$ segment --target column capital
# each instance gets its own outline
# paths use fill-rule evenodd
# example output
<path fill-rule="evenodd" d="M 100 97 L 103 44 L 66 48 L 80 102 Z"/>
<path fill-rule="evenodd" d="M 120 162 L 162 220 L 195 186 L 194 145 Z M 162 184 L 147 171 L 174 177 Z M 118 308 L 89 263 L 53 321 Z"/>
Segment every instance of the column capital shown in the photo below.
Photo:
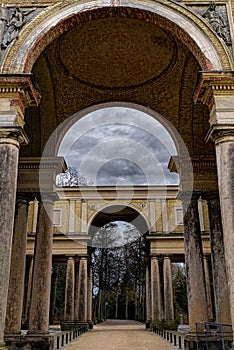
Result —
<path fill-rule="evenodd" d="M 33 194 L 34 193 L 22 192 L 17 192 L 16 195 L 16 202 L 26 202 L 28 204 L 31 200 L 32 202 L 35 197 Z"/>
<path fill-rule="evenodd" d="M 194 91 L 193 98 L 195 103 L 199 102 L 207 105 L 210 110 L 212 110 L 214 102 L 214 95 L 224 95 L 226 96 L 234 94 L 234 72 L 212 71 L 201 71 L 198 78 L 196 87 Z"/>
<path fill-rule="evenodd" d="M 214 141 L 215 145 L 226 142 L 234 142 L 234 121 L 233 124 L 221 125 L 212 125 L 209 130 L 207 135 L 206 138 L 207 142 L 209 140 Z M 234 114 L 234 110 L 233 108 L 233 112 Z"/>
<path fill-rule="evenodd" d="M 177 197 L 177 198 L 183 202 L 188 203 L 186 202 L 195 201 L 197 202 L 200 197 L 201 197 L 202 193 L 201 191 L 180 191 Z"/>
<path fill-rule="evenodd" d="M 15 144 L 18 148 L 20 145 L 21 144 L 28 144 L 29 141 L 27 136 L 22 126 L 17 125 L 13 126 L 15 125 L 10 126 L 10 124 L 7 126 L 2 126 L 2 122 L 0 120 L 0 143 L 3 144 Z M 1 111 L 0 113 L 0 118 L 1 116 Z"/>
<path fill-rule="evenodd" d="M 219 192 L 217 191 L 205 191 L 203 192 L 202 193 L 202 199 L 206 200 L 207 202 L 214 201 L 219 201 Z"/>

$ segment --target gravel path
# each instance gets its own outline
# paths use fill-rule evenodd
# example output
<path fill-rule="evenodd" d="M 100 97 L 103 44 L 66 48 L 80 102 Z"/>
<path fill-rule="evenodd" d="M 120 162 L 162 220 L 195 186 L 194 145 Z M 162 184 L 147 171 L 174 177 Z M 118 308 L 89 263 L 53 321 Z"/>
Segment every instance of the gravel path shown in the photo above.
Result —
<path fill-rule="evenodd" d="M 145 331 L 145 326 L 141 323 L 135 321 L 109 320 L 98 325 L 94 326 L 94 330 L 84 334 L 78 340 L 71 344 L 66 347 L 66 350 L 172 350 L 176 348 L 164 340 L 160 337 L 149 331 Z"/>

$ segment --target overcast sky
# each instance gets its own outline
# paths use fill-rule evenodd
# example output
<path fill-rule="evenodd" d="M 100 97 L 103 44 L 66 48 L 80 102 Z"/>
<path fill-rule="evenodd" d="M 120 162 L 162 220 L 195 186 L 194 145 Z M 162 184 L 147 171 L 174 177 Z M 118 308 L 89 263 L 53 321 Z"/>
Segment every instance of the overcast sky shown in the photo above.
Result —
<path fill-rule="evenodd" d="M 171 137 L 164 127 L 152 117 L 140 111 L 134 109 L 119 107 L 111 107 L 93 112 L 78 120 L 68 131 L 61 142 L 58 155 L 64 157 L 68 166 L 76 167 L 80 173 L 93 181 L 95 185 L 153 185 L 178 184 L 178 178 L 177 174 L 172 174 L 168 171 L 167 166 L 171 155 L 176 155 L 177 153 Z"/>

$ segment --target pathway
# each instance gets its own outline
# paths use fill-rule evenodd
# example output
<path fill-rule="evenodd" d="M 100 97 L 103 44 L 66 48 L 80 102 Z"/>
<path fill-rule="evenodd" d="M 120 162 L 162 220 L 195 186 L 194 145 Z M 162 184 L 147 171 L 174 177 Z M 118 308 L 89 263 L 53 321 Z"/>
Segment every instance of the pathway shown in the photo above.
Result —
<path fill-rule="evenodd" d="M 65 350 L 172 350 L 176 348 L 170 344 L 160 337 L 149 331 L 145 331 L 145 326 L 141 323 L 135 321 L 115 320 L 109 320 L 94 326 L 94 330 L 84 334 L 76 341 L 67 346 Z"/>

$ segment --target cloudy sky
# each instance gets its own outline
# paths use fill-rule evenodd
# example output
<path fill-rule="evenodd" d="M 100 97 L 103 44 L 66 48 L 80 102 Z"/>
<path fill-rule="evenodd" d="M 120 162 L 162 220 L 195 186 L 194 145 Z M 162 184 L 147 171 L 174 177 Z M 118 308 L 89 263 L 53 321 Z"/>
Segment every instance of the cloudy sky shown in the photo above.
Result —
<path fill-rule="evenodd" d="M 95 185 L 113 185 L 117 186 L 126 185 L 153 185 L 178 184 L 178 178 L 177 174 L 172 174 L 168 171 L 167 166 L 171 155 L 176 155 L 177 153 L 171 137 L 164 127 L 152 117 L 140 111 L 128 108 L 118 107 L 110 107 L 90 113 L 76 122 L 67 132 L 60 145 L 58 156 L 64 156 L 68 166 L 76 167 L 80 173 L 93 181 Z"/>

